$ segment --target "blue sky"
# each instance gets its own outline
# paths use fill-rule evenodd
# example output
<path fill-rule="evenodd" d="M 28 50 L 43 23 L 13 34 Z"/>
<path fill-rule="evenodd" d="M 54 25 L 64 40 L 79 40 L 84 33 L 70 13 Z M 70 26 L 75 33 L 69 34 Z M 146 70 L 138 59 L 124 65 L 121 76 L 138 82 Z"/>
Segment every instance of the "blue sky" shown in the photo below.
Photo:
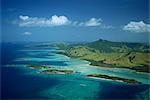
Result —
<path fill-rule="evenodd" d="M 2 10 L 2 37 L 2 41 L 6 42 L 17 41 L 29 41 L 27 42 L 34 41 L 38 42 L 53 41 L 79 41 L 77 42 L 84 41 L 94 41 L 100 39 L 104 39 L 114 41 L 118 41 L 141 42 L 148 42 L 148 37 L 149 37 L 148 33 L 150 32 L 150 25 L 148 22 L 148 4 L 149 4 L 148 0 L 1 0 Z"/>

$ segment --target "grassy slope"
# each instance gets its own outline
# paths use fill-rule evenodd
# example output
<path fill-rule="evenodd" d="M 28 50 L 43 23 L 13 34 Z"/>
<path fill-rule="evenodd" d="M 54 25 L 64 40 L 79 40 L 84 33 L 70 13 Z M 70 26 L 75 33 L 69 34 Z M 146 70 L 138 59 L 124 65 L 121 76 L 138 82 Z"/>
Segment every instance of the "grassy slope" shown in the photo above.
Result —
<path fill-rule="evenodd" d="M 65 48 L 66 50 L 66 54 L 70 56 L 88 60 L 92 62 L 92 65 L 102 66 L 109 67 L 123 67 L 130 68 L 141 67 L 146 68 L 142 66 L 147 66 L 146 69 L 138 68 L 139 70 L 149 72 L 147 68 L 149 64 L 150 60 L 149 59 L 150 53 L 149 55 L 149 50 L 148 46 L 144 44 L 135 43 L 131 43 L 113 42 L 102 40 L 100 40 L 98 41 L 86 44 L 82 44 L 68 47 L 69 48 Z"/>

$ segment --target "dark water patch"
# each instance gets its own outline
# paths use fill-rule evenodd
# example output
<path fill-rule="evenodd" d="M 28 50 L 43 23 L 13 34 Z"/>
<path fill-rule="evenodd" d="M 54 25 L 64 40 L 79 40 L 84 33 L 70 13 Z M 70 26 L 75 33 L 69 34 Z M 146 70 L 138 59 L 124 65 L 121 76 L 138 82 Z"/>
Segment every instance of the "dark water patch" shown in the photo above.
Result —
<path fill-rule="evenodd" d="M 101 100 L 111 99 L 115 100 L 116 99 L 120 99 L 118 100 L 123 99 L 135 99 L 135 96 L 136 94 L 141 92 L 149 88 L 149 85 L 139 84 L 141 85 L 133 85 L 117 84 L 112 84 L 105 82 L 104 83 L 102 82 L 99 84 L 103 84 L 101 88 L 101 90 L 99 94 L 100 94 L 99 97 Z"/>
<path fill-rule="evenodd" d="M 68 65 L 64 62 L 66 61 L 43 61 L 41 62 L 39 63 L 43 65 L 44 65 L 48 64 L 47 65 L 60 66 L 66 66 Z"/>
<path fill-rule="evenodd" d="M 14 60 L 17 56 L 18 58 L 18 54 L 17 50 L 20 50 L 18 49 L 23 48 L 23 45 L 21 44 L 14 44 L 16 45 L 9 43 L 2 43 L 1 46 L 1 65 L 12 64 L 13 62 L 13 58 Z"/>
<path fill-rule="evenodd" d="M 30 57 L 37 58 L 48 58 L 54 56 L 53 54 L 43 53 L 45 54 L 28 54 L 30 53 L 26 54 L 27 55 Z M 25 56 L 24 55 L 24 57 L 25 57 Z"/>
<path fill-rule="evenodd" d="M 2 87 L 1 92 L 2 92 L 1 95 L 2 99 L 20 99 L 35 98 L 33 99 L 38 98 L 38 99 L 40 98 L 44 99 L 44 97 L 39 97 L 38 93 L 43 90 L 54 86 L 58 84 L 59 82 L 57 80 L 49 78 L 44 78 L 36 76 L 28 75 L 24 75 L 22 74 L 23 72 L 17 68 L 8 67 L 4 67 L 2 68 L 2 72 L 1 89 Z"/>
<path fill-rule="evenodd" d="M 51 53 L 59 54 L 65 52 L 63 51 L 57 50 L 59 51 L 51 51 Z"/>
<path fill-rule="evenodd" d="M 18 61 L 14 63 L 17 64 L 22 64 L 27 65 L 25 64 L 36 65 L 47 65 L 60 66 L 66 66 L 68 65 L 64 62 L 66 61 Z"/>
<path fill-rule="evenodd" d="M 46 58 L 54 56 L 55 55 L 50 52 L 51 51 L 46 51 L 42 50 L 44 51 L 22 51 L 20 52 L 20 56 L 25 57 L 27 57 L 25 56 L 32 58 L 30 57 L 37 58 Z"/>
<path fill-rule="evenodd" d="M 44 48 L 38 48 L 26 46 L 25 47 L 23 50 L 31 50 L 35 52 L 38 52 L 44 50 L 58 50 L 55 48 L 50 48 L 52 47 Z"/>

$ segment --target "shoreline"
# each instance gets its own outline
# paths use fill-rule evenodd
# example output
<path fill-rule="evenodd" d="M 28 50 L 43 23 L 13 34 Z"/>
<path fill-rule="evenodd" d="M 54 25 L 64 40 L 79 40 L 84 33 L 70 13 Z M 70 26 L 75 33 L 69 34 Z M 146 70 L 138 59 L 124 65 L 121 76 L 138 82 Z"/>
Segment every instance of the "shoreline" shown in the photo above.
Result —
<path fill-rule="evenodd" d="M 88 78 L 99 79 L 103 80 L 107 80 L 121 82 L 129 84 L 140 84 L 142 83 L 134 79 L 131 79 L 123 78 L 116 76 L 111 76 L 103 74 L 87 74 L 89 75 L 84 75 Z M 62 70 L 55 69 L 51 69 L 51 68 L 51 67 L 43 65 L 38 65 L 40 66 L 36 65 L 37 66 L 33 65 L 28 65 L 25 67 L 33 68 L 31 69 L 38 68 L 42 69 L 42 68 L 46 70 L 39 71 L 39 73 L 52 74 L 70 74 L 79 73 L 73 70 L 68 70 L 60 69 Z M 50 69 L 46 69 L 48 68 L 46 67 L 50 68 Z"/>
<path fill-rule="evenodd" d="M 116 66 L 112 64 L 106 64 L 106 63 L 98 62 L 98 65 L 97 64 L 95 64 L 96 61 L 88 60 L 87 59 L 83 59 L 86 60 L 90 62 L 90 65 L 92 65 L 92 66 L 97 66 L 97 67 L 107 67 L 107 68 L 124 68 L 124 69 L 130 69 L 130 70 L 133 70 L 137 72 L 142 72 L 142 73 L 150 73 L 150 69 L 148 68 L 149 66 L 134 66 L 134 67 Z M 141 69 L 141 67 L 145 67 L 144 71 L 143 69 Z M 147 69 L 146 68 L 147 68 Z M 146 70 L 145 70 L 146 69 Z"/>
<path fill-rule="evenodd" d="M 98 79 L 102 79 L 115 81 L 122 82 L 129 84 L 140 84 L 142 83 L 138 81 L 133 79 L 119 78 L 121 77 L 112 76 L 101 74 L 90 74 L 86 76 L 91 78 Z"/>
<path fill-rule="evenodd" d="M 138 72 L 143 73 L 147 73 L 145 74 L 150 73 L 150 69 L 147 67 L 150 67 L 150 66 L 147 66 L 146 65 L 144 70 L 140 68 L 143 67 L 145 66 L 142 66 L 138 66 L 130 67 L 120 66 L 116 66 L 112 64 L 108 64 L 98 61 L 100 62 L 96 61 L 87 59 L 82 59 L 78 57 L 74 56 L 72 56 L 64 52 L 57 52 L 57 54 L 61 54 L 71 58 L 75 58 L 87 61 L 88 61 L 91 63 L 88 65 L 100 67 L 106 68 L 104 67 L 109 68 L 121 68 L 128 69 Z"/>

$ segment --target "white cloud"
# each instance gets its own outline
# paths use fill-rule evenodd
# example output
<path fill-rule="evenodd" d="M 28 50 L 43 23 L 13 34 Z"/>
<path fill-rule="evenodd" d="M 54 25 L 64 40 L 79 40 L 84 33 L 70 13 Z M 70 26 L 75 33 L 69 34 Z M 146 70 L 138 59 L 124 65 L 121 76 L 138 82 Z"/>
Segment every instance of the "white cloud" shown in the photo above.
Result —
<path fill-rule="evenodd" d="M 127 24 L 127 25 L 123 27 L 123 30 L 134 32 L 150 32 L 150 24 L 147 24 L 142 21 L 136 22 L 131 21 L 131 22 Z"/>
<path fill-rule="evenodd" d="M 93 27 L 98 27 L 104 29 L 111 29 L 115 27 L 112 26 L 103 24 L 102 21 L 102 19 L 100 18 L 96 19 L 98 18 L 91 18 L 87 21 L 78 23 L 75 25 L 80 26 Z"/>
<path fill-rule="evenodd" d="M 73 21 L 69 20 L 66 16 L 60 16 L 54 15 L 49 18 L 44 18 L 34 17 L 24 16 L 20 15 L 19 18 L 20 19 L 19 24 L 20 27 L 34 27 L 32 26 L 45 27 L 60 26 L 66 25 L 77 26 L 94 27 L 98 27 L 99 25 L 99 28 L 107 29 L 114 28 L 111 26 L 109 26 L 102 23 L 102 19 L 100 18 L 90 18 L 89 20 L 85 21 Z"/>
<path fill-rule="evenodd" d="M 99 17 L 99 19 L 93 18 L 91 18 L 91 19 L 86 22 L 85 21 L 85 26 L 100 26 L 102 21 Z"/>
<path fill-rule="evenodd" d="M 56 15 L 52 16 L 52 17 L 48 19 L 49 18 L 39 18 L 35 17 L 23 16 L 19 16 L 20 20 L 21 20 L 19 24 L 19 26 L 23 26 L 21 27 L 25 26 L 27 27 L 28 26 L 42 26 L 40 27 L 47 26 L 60 26 L 69 24 L 70 22 L 68 18 L 64 16 L 59 16 Z"/>
<path fill-rule="evenodd" d="M 50 24 L 58 26 L 56 25 L 64 25 L 68 23 L 69 23 L 69 21 L 67 17 L 63 16 L 59 16 L 53 15 L 55 16 L 52 16 L 50 23 Z"/>
<path fill-rule="evenodd" d="M 27 16 L 21 16 L 23 15 L 19 16 L 19 18 L 22 20 L 26 20 L 30 18 Z"/>
<path fill-rule="evenodd" d="M 22 34 L 27 35 L 31 35 L 33 33 L 29 32 L 25 32 Z"/>

